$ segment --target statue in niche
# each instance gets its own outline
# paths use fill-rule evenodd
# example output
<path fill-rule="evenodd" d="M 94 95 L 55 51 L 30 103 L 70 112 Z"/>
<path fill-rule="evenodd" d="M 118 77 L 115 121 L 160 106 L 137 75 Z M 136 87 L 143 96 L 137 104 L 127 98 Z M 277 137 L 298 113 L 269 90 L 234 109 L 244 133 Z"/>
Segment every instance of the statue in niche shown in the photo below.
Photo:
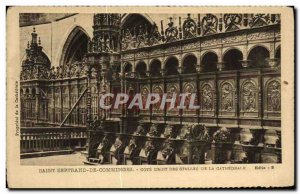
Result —
<path fill-rule="evenodd" d="M 281 107 L 281 99 L 280 83 L 277 81 L 273 81 L 269 83 L 268 86 L 267 91 L 269 100 L 268 98 L 269 105 L 268 108 L 269 111 L 280 111 Z"/>
<path fill-rule="evenodd" d="M 222 86 L 222 110 L 228 111 L 232 111 L 233 109 L 233 101 L 232 86 L 230 84 L 226 83 Z"/>
<path fill-rule="evenodd" d="M 248 82 L 244 84 L 242 89 L 243 101 L 243 106 L 244 110 L 248 112 L 252 112 L 256 110 L 256 99 L 255 90 L 255 86 L 252 82 Z"/>
<path fill-rule="evenodd" d="M 212 110 L 213 108 L 213 95 L 211 90 L 211 86 L 206 84 L 203 88 L 202 99 L 203 97 L 203 109 L 206 110 Z"/>

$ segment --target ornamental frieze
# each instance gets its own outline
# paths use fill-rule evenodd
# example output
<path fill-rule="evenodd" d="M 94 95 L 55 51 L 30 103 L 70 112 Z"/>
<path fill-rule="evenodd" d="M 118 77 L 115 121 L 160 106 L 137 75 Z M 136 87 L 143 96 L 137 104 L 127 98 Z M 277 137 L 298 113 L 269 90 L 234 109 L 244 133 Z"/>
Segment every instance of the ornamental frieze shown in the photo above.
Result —
<path fill-rule="evenodd" d="M 281 35 L 280 31 L 275 31 L 275 37 L 280 37 Z"/>
<path fill-rule="evenodd" d="M 165 52 L 175 52 L 180 50 L 180 47 L 178 46 L 172 46 L 167 48 L 166 47 Z"/>
<path fill-rule="evenodd" d="M 138 58 L 143 58 L 148 56 L 147 52 L 138 52 L 138 54 L 137 52 L 135 56 Z"/>
<path fill-rule="evenodd" d="M 200 45 L 205 47 L 206 46 L 210 46 L 219 44 L 223 43 L 221 41 L 221 39 L 208 39 L 210 40 L 205 40 L 201 43 L 202 44 Z"/>
<path fill-rule="evenodd" d="M 248 34 L 247 39 L 250 40 L 255 40 L 264 39 L 273 38 L 274 36 L 274 32 L 270 31 L 268 32 L 259 32 Z"/>
<path fill-rule="evenodd" d="M 149 55 L 153 56 L 152 55 L 162 54 L 163 52 L 163 50 L 161 49 L 154 49 L 155 50 L 151 50 L 149 53 Z"/>
<path fill-rule="evenodd" d="M 246 41 L 246 35 L 240 35 L 236 36 L 231 36 L 225 37 L 222 39 L 222 43 L 225 43 L 226 44 L 239 42 Z"/>
<path fill-rule="evenodd" d="M 132 53 L 128 54 L 123 54 L 123 59 L 129 59 L 134 58 L 134 54 Z"/>
<path fill-rule="evenodd" d="M 196 42 L 192 43 L 184 44 L 182 48 L 184 50 L 195 49 L 199 47 L 200 46 L 199 42 Z"/>

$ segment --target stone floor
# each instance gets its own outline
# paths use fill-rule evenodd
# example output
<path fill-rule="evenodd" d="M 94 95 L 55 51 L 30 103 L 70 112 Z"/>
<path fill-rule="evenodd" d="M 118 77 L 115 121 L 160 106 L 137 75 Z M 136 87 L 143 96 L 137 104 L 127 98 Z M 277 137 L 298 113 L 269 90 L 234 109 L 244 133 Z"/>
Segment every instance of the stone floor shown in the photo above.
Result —
<path fill-rule="evenodd" d="M 74 166 L 83 165 L 84 157 L 80 152 L 77 152 L 73 154 L 61 155 L 51 156 L 39 157 L 31 158 L 21 159 L 21 165 L 36 166 Z"/>

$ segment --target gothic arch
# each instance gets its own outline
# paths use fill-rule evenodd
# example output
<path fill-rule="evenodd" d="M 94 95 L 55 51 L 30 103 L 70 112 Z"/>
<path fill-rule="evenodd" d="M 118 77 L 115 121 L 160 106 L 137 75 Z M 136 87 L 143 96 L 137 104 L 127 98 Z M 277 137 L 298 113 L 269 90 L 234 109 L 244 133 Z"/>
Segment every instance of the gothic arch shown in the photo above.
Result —
<path fill-rule="evenodd" d="M 81 27 L 76 25 L 72 29 L 65 40 L 62 49 L 61 56 L 59 62 L 60 65 L 63 65 L 67 63 L 71 63 L 77 61 L 82 61 L 84 55 L 87 51 L 87 48 L 88 42 L 90 38 L 87 32 Z"/>
<path fill-rule="evenodd" d="M 133 21 L 137 20 L 141 22 L 147 21 L 149 24 L 153 24 L 154 22 L 150 17 L 148 14 L 140 14 L 135 13 L 131 14 L 125 14 L 122 16 L 121 23 L 121 29 L 124 29 L 129 26 L 126 25 L 131 24 L 136 22 Z M 136 25 L 139 25 L 139 23 L 136 23 Z"/>

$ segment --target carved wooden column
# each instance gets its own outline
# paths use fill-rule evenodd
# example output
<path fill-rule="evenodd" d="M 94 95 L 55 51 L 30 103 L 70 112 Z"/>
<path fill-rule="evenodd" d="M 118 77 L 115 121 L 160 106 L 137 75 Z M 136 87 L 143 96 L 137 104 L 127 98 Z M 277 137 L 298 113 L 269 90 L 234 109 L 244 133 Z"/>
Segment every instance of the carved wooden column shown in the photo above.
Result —
<path fill-rule="evenodd" d="M 212 153 L 213 157 L 212 157 L 214 165 L 215 164 L 226 164 L 231 163 L 232 151 L 233 142 L 232 139 L 231 135 L 228 129 L 224 127 L 223 127 L 217 131 L 213 134 Z"/>
<path fill-rule="evenodd" d="M 36 124 L 39 120 L 39 113 L 40 99 L 40 92 L 38 87 L 36 87 L 35 90 L 36 91 L 35 98 L 35 110 L 36 116 L 35 114 Z"/>

